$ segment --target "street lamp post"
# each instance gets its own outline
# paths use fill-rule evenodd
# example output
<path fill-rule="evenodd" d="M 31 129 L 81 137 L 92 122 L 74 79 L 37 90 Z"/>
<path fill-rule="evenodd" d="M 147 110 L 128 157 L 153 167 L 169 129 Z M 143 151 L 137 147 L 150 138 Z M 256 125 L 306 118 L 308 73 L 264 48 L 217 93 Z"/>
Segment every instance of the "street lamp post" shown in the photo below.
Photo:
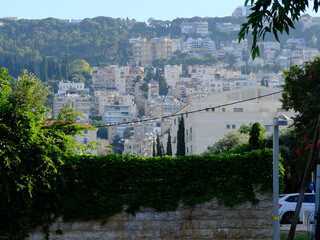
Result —
<path fill-rule="evenodd" d="M 273 237 L 274 240 L 279 240 L 279 232 L 280 234 L 279 227 L 279 175 L 279 126 L 282 125 L 287 125 L 287 121 L 285 120 L 279 120 L 279 118 L 274 118 L 273 121 L 273 128 L 274 126 L 273 133 Z"/>

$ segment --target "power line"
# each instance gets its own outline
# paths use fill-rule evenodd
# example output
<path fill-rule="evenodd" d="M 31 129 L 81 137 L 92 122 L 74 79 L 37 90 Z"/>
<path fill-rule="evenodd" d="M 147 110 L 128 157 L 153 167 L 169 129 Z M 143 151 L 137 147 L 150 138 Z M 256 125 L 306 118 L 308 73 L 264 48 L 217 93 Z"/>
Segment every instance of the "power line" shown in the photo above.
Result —
<path fill-rule="evenodd" d="M 188 112 L 181 113 L 177 114 L 173 114 L 166 116 L 158 117 L 143 119 L 127 122 L 116 123 L 103 125 L 101 126 L 96 126 L 97 128 L 106 127 L 116 126 L 127 125 L 143 122 L 152 121 L 160 119 L 164 119 L 173 117 L 177 116 L 181 116 L 187 114 L 191 114 L 203 111 L 207 111 L 210 109 L 214 109 L 223 107 L 237 104 L 254 100 L 259 99 L 277 94 L 283 92 L 281 91 L 277 91 L 279 92 L 275 92 L 259 96 L 251 98 L 246 99 L 244 100 L 240 100 L 235 102 L 218 105 L 214 107 L 200 109 Z"/>

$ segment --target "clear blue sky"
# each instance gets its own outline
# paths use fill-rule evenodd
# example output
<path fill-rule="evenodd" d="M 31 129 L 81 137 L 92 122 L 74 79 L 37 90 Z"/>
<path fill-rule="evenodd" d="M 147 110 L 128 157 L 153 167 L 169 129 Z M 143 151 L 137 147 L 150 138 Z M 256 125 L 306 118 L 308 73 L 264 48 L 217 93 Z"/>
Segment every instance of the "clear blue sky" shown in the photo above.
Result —
<path fill-rule="evenodd" d="M 245 0 L 158 0 L 157 1 L 151 0 L 1 0 L 0 17 L 19 17 L 19 19 L 41 19 L 51 17 L 62 19 L 78 19 L 91 18 L 99 16 L 107 16 L 115 18 L 119 17 L 124 18 L 128 17 L 140 21 L 147 21 L 148 18 L 152 17 L 156 19 L 167 20 L 171 20 L 180 17 L 192 17 L 196 16 L 203 17 L 219 17 L 230 16 L 236 7 L 244 4 Z"/>
<path fill-rule="evenodd" d="M 115 18 L 119 17 L 124 18 L 128 17 L 140 21 L 147 21 L 148 18 L 152 17 L 156 19 L 167 20 L 171 20 L 180 17 L 192 17 L 196 16 L 203 17 L 219 17 L 230 16 L 236 7 L 244 4 L 244 0 L 226 0 L 224 1 L 218 0 L 146 0 L 1 0 L 0 17 L 19 17 L 19 19 L 41 19 L 51 17 L 62 19 L 76 19 L 91 18 L 99 16 L 107 16 Z"/>

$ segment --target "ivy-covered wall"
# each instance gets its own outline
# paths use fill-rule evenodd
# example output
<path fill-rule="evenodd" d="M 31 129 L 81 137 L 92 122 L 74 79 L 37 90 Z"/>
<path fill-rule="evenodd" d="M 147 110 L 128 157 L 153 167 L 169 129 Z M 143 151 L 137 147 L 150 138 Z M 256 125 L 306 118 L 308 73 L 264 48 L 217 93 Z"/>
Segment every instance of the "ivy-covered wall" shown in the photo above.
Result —
<path fill-rule="evenodd" d="M 129 222 L 141 213 L 146 208 L 152 208 L 148 212 L 173 212 L 183 205 L 186 209 L 213 201 L 216 206 L 225 206 L 227 210 L 220 217 L 227 220 L 232 214 L 232 210 L 239 205 L 249 203 L 254 205 L 258 203 L 257 193 L 263 193 L 272 188 L 272 150 L 264 149 L 241 154 L 213 155 L 200 156 L 194 155 L 174 158 L 168 157 L 145 158 L 136 156 L 122 155 L 92 156 L 70 156 L 65 159 L 65 164 L 59 168 L 59 175 L 56 179 L 55 188 L 38 196 L 33 196 L 34 204 L 29 205 L 25 213 L 28 218 L 23 218 L 24 213 L 11 220 L 18 221 L 27 219 L 32 222 L 28 225 L 37 226 L 41 225 L 46 233 L 50 232 L 50 225 L 42 225 L 44 218 L 48 224 L 50 217 L 53 222 L 62 217 L 64 222 L 85 221 L 90 222 L 95 219 L 99 219 L 98 222 L 108 224 L 113 217 L 129 213 Z M 59 229 L 59 225 L 55 225 L 57 233 L 63 233 L 63 229 Z M 240 213 L 235 215 L 236 218 L 240 217 Z M 282 177 L 282 166 L 280 172 Z"/>

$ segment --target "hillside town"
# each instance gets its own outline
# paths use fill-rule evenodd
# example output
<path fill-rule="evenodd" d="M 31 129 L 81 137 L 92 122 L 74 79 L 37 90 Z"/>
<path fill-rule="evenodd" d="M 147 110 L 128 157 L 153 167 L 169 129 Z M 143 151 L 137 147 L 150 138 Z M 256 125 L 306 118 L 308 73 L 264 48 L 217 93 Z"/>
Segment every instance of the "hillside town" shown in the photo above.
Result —
<path fill-rule="evenodd" d="M 96 155 L 101 153 L 106 146 L 114 144 L 112 139 L 119 138 L 123 140 L 122 154 L 128 154 L 146 156 L 152 156 L 154 143 L 157 132 L 161 137 L 161 141 L 164 147 L 167 141 L 168 133 L 172 136 L 173 154 L 176 150 L 177 124 L 179 116 L 184 116 L 185 120 L 186 133 L 185 138 L 187 154 L 201 154 L 224 135 L 245 125 L 258 121 L 270 133 L 272 129 L 272 119 L 283 112 L 279 98 L 284 80 L 281 69 L 288 69 L 291 64 L 300 66 L 306 62 L 311 61 L 320 54 L 318 49 L 309 46 L 319 42 L 315 35 L 312 39 L 296 38 L 289 38 L 286 42 L 268 41 L 260 42 L 261 54 L 253 60 L 249 53 L 249 45 L 247 40 L 240 42 L 236 39 L 225 41 L 216 42 L 209 38 L 208 22 L 182 22 L 181 27 L 181 32 L 194 37 L 172 39 L 168 36 L 158 37 L 148 39 L 144 37 L 130 38 L 129 42 L 133 53 L 127 66 L 111 65 L 104 67 L 92 66 L 92 86 L 87 86 L 83 83 L 61 81 L 55 97 L 52 111 L 53 117 L 57 116 L 62 108 L 68 106 L 73 108 L 83 116 L 78 121 L 89 124 L 94 119 L 104 122 L 95 131 L 103 127 L 108 129 L 103 141 L 96 134 L 86 135 L 78 141 L 86 146 L 90 141 L 103 143 L 100 150 L 95 150 Z M 208 65 L 169 65 L 165 64 L 163 68 L 151 65 L 156 60 L 169 60 L 180 53 L 185 53 L 195 58 L 202 58 L 208 55 L 215 57 L 225 56 L 229 54 L 234 57 L 233 61 L 219 62 Z M 238 32 L 240 28 L 240 24 L 223 22 L 216 25 L 220 33 Z M 307 16 L 300 19 L 304 30 L 320 23 L 320 18 Z M 250 13 L 245 8 L 239 7 L 234 11 L 233 16 L 245 16 Z M 218 107 L 258 96 L 259 100 L 235 104 L 229 107 Z M 275 72 L 263 66 L 277 66 L 279 71 Z M 247 68 L 255 68 L 261 70 L 245 73 Z M 200 109 L 204 110 L 196 114 L 187 114 Z M 293 116 L 294 112 L 287 112 L 286 115 Z M 262 97 L 271 93 L 275 93 L 270 97 Z M 161 77 L 165 82 L 160 82 Z"/>

